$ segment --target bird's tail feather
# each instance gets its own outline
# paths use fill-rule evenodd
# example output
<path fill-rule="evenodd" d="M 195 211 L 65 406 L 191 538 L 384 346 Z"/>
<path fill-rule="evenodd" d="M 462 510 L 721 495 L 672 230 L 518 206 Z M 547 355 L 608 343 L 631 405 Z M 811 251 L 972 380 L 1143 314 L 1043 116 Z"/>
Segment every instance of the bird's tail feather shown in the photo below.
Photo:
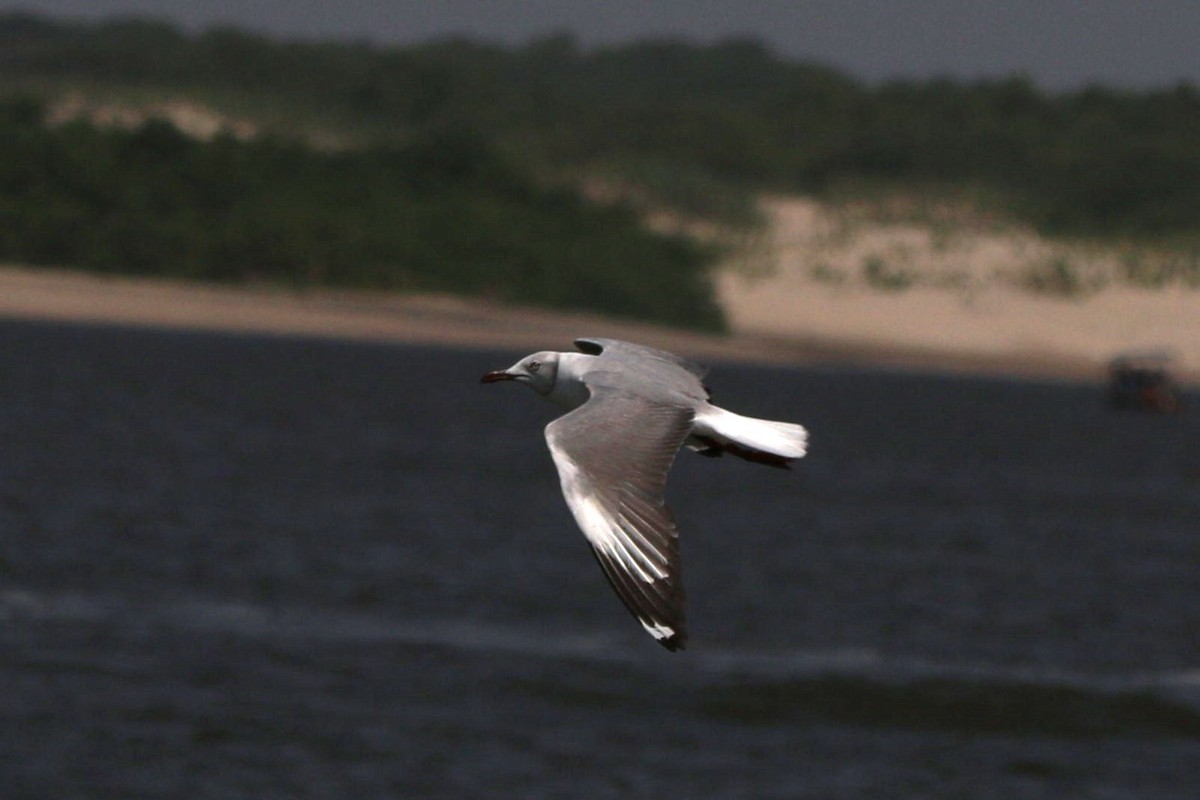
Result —
<path fill-rule="evenodd" d="M 808 434 L 805 428 L 798 424 L 747 417 L 715 406 L 709 406 L 695 416 L 692 438 L 688 443 L 690 447 L 708 455 L 717 455 L 728 452 L 748 460 L 785 468 L 789 462 L 806 455 Z"/>

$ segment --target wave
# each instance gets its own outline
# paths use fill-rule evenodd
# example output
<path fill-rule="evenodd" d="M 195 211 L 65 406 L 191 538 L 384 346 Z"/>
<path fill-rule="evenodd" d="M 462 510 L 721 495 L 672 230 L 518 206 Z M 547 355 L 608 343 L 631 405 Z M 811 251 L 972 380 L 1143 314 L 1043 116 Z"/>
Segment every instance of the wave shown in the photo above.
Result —
<path fill-rule="evenodd" d="M 917 659 L 884 658 L 870 651 L 848 651 L 839 653 L 729 654 L 711 659 L 714 681 L 699 703 L 702 713 L 721 719 L 760 724 L 813 721 L 884 728 L 936 730 L 968 734 L 1037 735 L 1074 738 L 1125 736 L 1200 739 L 1200 669 L 1128 675 L 1090 674 L 1048 668 L 935 662 Z"/>
<path fill-rule="evenodd" d="M 258 640 L 306 642 L 319 645 L 387 643 L 554 658 L 571 658 L 600 661 L 638 661 L 635 655 L 622 655 L 622 640 L 602 635 L 556 633 L 548 630 L 499 626 L 482 620 L 444 619 L 401 620 L 368 614 L 293 607 L 278 608 L 245 602 L 196 599 L 150 602 L 139 602 L 113 596 L 72 594 L 44 595 L 17 589 L 0 590 L 0 621 L 61 622 L 198 633 L 227 634 Z"/>
<path fill-rule="evenodd" d="M 1200 707 L 1193 701 L 1155 687 L 1099 688 L 1076 683 L 1014 682 L 1001 679 L 946 677 L 902 681 L 874 676 L 825 675 L 777 683 L 728 685 L 715 688 L 700 704 L 703 712 L 717 718 L 757 724 L 815 721 L 884 728 L 941 730 L 971 734 L 1039 735 L 1074 738 L 1125 736 L 1200 739 Z"/>
<path fill-rule="evenodd" d="M 669 658 L 629 637 L 565 633 L 541 628 L 518 628 L 465 619 L 402 621 L 368 614 L 291 608 L 282 610 L 246 603 L 198 599 L 143 604 L 113 597 L 74 595 L 46 596 L 14 589 L 0 591 L 0 621 L 51 621 L 243 636 L 252 639 L 315 645 L 400 644 L 529 659 L 571 661 L 636 671 L 653 692 L 672 683 L 695 713 L 717 720 L 758 725 L 818 723 L 964 733 L 1082 738 L 1123 736 L 1200 739 L 1200 669 L 1130 675 L 1092 674 L 1052 669 L 954 663 L 885 657 L 871 650 L 794 651 L 767 653 L 712 647 Z M 534 684 L 523 687 L 532 694 L 553 693 L 555 687 Z"/>

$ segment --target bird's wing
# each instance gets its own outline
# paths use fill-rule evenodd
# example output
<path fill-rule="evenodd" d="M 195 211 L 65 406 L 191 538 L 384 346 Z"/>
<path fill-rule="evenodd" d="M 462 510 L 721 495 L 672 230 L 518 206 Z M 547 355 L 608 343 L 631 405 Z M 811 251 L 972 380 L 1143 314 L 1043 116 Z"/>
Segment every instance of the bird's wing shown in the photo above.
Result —
<path fill-rule="evenodd" d="M 547 425 L 546 438 L 560 477 L 563 494 L 573 515 L 593 549 L 607 579 L 626 606 L 653 637 L 670 650 L 682 649 L 687 642 L 677 529 L 664 500 L 666 478 L 677 451 L 690 430 L 694 412 L 688 408 L 652 402 L 618 389 L 591 387 L 591 398 L 582 406 Z"/>
<path fill-rule="evenodd" d="M 676 365 L 690 373 L 698 380 L 703 380 L 707 373 L 707 369 L 687 359 L 666 351 L 620 340 L 597 337 L 582 337 L 575 340 L 574 344 L 581 352 L 592 355 L 599 355 L 605 352 L 616 355 L 624 354 L 641 358 L 655 359 Z"/>

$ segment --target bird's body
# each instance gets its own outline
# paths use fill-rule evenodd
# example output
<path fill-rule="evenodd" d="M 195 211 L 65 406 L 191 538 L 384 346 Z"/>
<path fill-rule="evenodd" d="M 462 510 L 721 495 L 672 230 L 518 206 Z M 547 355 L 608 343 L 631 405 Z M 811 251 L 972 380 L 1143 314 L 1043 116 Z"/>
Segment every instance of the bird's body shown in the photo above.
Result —
<path fill-rule="evenodd" d="M 512 380 L 524 383 L 569 412 L 547 425 L 545 432 L 567 504 L 618 596 L 652 636 L 671 651 L 683 648 L 686 637 L 677 530 L 664 499 L 666 477 L 678 449 L 684 445 L 705 455 L 716 456 L 728 452 L 751 461 L 782 467 L 805 454 L 808 435 L 802 426 L 741 416 L 710 403 L 701 368 L 666 351 L 611 339 L 588 338 L 575 340 L 580 352 L 538 352 L 507 369 L 486 374 L 483 382 Z"/>

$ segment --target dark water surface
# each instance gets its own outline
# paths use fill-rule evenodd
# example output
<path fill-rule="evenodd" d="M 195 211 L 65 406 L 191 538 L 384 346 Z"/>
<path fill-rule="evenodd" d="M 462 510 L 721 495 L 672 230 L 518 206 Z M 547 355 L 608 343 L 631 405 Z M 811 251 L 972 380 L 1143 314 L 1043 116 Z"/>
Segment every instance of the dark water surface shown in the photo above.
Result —
<path fill-rule="evenodd" d="M 613 597 L 564 507 L 540 430 L 555 411 L 518 386 L 479 386 L 481 372 L 512 363 L 512 354 L 0 322 L 0 797 L 15 798 L 639 797 L 708 798 L 1200 798 L 1200 412 L 1168 418 L 1111 413 L 1095 387 L 823 370 L 770 370 L 719 365 L 709 379 L 718 402 L 745 413 L 804 422 L 813 432 L 812 454 L 792 473 L 682 454 L 671 479 L 671 499 L 684 532 L 692 648 L 674 656 L 656 646 Z"/>

